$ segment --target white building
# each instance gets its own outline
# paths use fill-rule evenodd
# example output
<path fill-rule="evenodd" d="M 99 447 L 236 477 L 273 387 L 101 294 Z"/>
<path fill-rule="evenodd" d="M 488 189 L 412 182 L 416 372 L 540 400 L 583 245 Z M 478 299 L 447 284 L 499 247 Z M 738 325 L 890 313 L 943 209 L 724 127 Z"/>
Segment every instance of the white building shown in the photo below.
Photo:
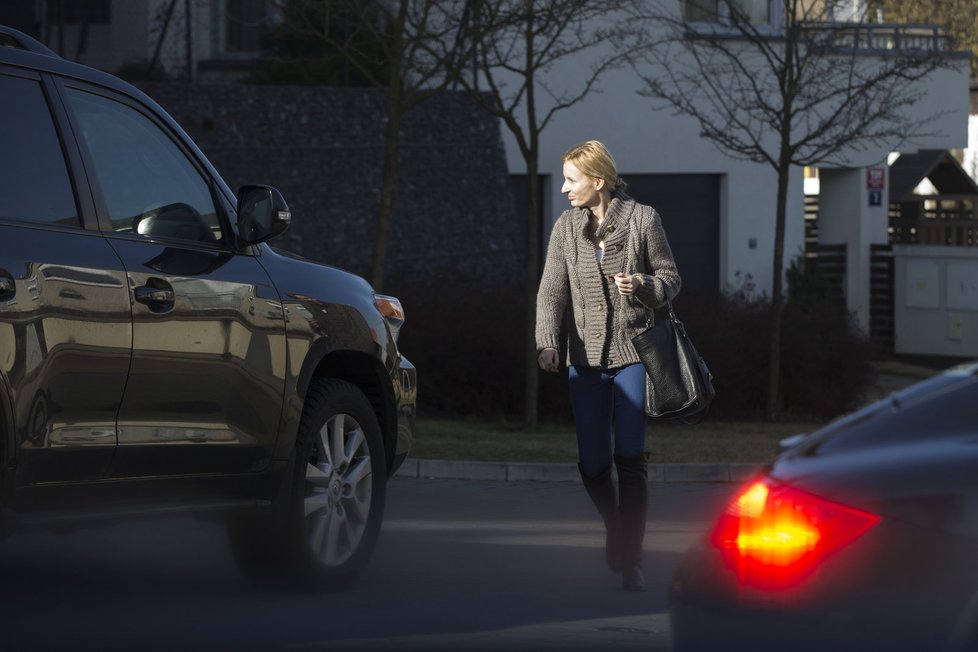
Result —
<path fill-rule="evenodd" d="M 569 205 L 561 193 L 561 156 L 570 146 L 591 138 L 603 141 L 612 152 L 633 197 L 656 207 L 661 212 L 686 288 L 724 291 L 739 288 L 748 274 L 759 292 L 769 292 L 772 286 L 776 193 L 776 175 L 771 166 L 732 159 L 699 135 L 699 125 L 691 119 L 668 110 L 653 111 L 653 101 L 637 94 L 639 84 L 632 69 L 623 68 L 604 75 L 595 91 L 578 104 L 557 114 L 540 137 L 540 171 L 549 175 L 544 191 L 546 223 L 543 242 L 555 218 Z M 926 136 L 873 151 L 849 151 L 847 167 L 820 168 L 819 242 L 848 245 L 845 295 L 849 307 L 868 330 L 870 299 L 870 245 L 888 242 L 886 167 L 891 150 L 912 152 L 921 149 L 964 148 L 968 143 L 968 57 L 955 56 L 949 69 L 938 70 L 923 81 L 923 99 L 909 110 L 908 120 L 930 119 Z M 797 168 L 791 176 L 786 229 L 785 264 L 802 251 L 804 243 L 804 171 Z M 740 0 L 756 16 L 770 22 L 772 32 L 777 30 L 779 2 Z M 589 67 L 587 61 L 576 61 L 551 69 L 547 81 L 551 87 Z M 525 169 L 515 139 L 504 131 L 510 168 L 515 174 Z M 840 7 L 837 19 L 855 16 L 855 1 L 852 8 Z M 864 56 L 879 56 L 868 50 Z"/>

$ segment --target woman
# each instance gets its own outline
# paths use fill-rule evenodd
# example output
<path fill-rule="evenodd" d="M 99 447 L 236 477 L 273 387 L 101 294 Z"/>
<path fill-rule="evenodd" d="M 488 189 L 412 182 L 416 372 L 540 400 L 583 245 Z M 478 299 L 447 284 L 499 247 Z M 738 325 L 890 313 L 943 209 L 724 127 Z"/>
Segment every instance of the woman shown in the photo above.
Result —
<path fill-rule="evenodd" d="M 643 591 L 642 550 L 647 508 L 647 463 L 645 455 L 645 371 L 631 343 L 631 338 L 646 328 L 653 308 L 663 305 L 680 291 L 680 278 L 658 214 L 650 207 L 639 204 L 627 195 L 611 155 L 602 143 L 592 140 L 571 148 L 563 157 L 564 192 L 573 207 L 563 212 L 554 225 L 537 299 L 536 339 L 539 365 L 544 371 L 557 372 L 560 329 L 568 303 L 573 316 L 568 349 L 570 395 L 578 443 L 580 473 L 585 487 L 606 525 L 606 561 L 613 571 L 621 571 L 624 590 Z M 618 487 L 612 476 L 612 462 L 617 467 Z M 614 425 L 614 449 L 610 437 Z"/>

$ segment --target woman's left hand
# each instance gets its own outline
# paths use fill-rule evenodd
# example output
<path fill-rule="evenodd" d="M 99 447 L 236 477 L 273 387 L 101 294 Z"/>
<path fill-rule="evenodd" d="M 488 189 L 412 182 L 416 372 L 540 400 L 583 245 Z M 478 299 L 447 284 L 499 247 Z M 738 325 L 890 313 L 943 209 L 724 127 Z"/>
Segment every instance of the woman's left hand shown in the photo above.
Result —
<path fill-rule="evenodd" d="M 620 294 L 626 296 L 633 295 L 638 288 L 642 286 L 644 280 L 641 274 L 630 274 L 620 273 L 615 275 L 614 280 Z"/>

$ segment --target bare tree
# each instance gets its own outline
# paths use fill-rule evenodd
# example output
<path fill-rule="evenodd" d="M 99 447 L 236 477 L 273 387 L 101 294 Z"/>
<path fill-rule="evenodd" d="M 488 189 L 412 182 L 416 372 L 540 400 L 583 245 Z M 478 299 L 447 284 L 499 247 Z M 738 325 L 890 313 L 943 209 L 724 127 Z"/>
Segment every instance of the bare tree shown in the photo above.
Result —
<path fill-rule="evenodd" d="M 599 3 L 592 0 L 469 0 L 470 17 L 463 36 L 477 46 L 471 76 L 463 68 L 455 78 L 489 114 L 499 118 L 514 137 L 526 166 L 528 197 L 525 220 L 526 238 L 526 306 L 524 423 L 529 430 L 538 422 L 538 371 L 535 338 L 535 300 L 540 271 L 540 234 L 542 226 L 538 196 L 540 187 L 539 160 L 539 136 L 550 124 L 556 114 L 577 104 L 595 89 L 602 74 L 624 63 L 636 33 L 625 21 L 624 8 L 631 5 L 630 0 L 607 0 Z M 551 73 L 558 64 L 569 62 L 577 64 L 574 75 L 557 79 Z M 431 51 L 439 60 L 449 58 L 449 53 L 437 50 L 438 44 L 432 44 Z"/>
<path fill-rule="evenodd" d="M 631 5 L 631 0 L 608 0 L 598 3 L 587 0 L 468 0 L 466 10 L 469 16 L 460 38 L 472 40 L 476 48 L 475 58 L 455 67 L 455 81 L 468 91 L 479 105 L 502 122 L 514 137 L 526 167 L 528 198 L 526 209 L 526 297 L 524 427 L 531 429 L 537 426 L 539 374 L 534 329 L 536 318 L 536 292 L 540 276 L 540 234 L 543 226 L 538 201 L 540 186 L 540 135 L 559 112 L 574 106 L 595 90 L 601 74 L 625 63 L 634 32 L 624 20 L 623 8 Z M 591 62 L 577 66 L 573 75 L 559 78 L 551 74 L 561 62 Z M 440 61 L 447 58 L 445 52 L 437 52 L 437 44 L 430 50 Z"/>
<path fill-rule="evenodd" d="M 386 89 L 388 118 L 385 127 L 383 168 L 370 278 L 375 290 L 383 287 L 402 124 L 406 114 L 432 96 L 442 91 L 454 77 L 454 68 L 472 57 L 473 40 L 465 41 L 458 38 L 460 25 L 464 18 L 464 0 L 445 1 L 441 0 L 278 0 L 273 3 L 283 21 L 279 29 L 286 34 L 319 42 L 324 53 L 340 59 L 342 65 L 368 85 Z M 429 43 L 439 43 L 441 56 L 435 58 L 429 54 Z"/>
<path fill-rule="evenodd" d="M 731 157 L 769 165 L 777 175 L 768 395 L 765 409 L 770 420 L 779 417 L 785 228 L 789 175 L 793 167 L 831 163 L 845 166 L 849 156 L 870 150 L 889 152 L 908 140 L 925 135 L 934 114 L 925 119 L 909 119 L 906 111 L 922 100 L 927 85 L 918 83 L 936 70 L 952 65 L 943 34 L 937 29 L 901 30 L 897 27 L 859 22 L 862 17 L 842 13 L 854 3 L 831 0 L 781 0 L 773 4 L 774 16 L 766 16 L 768 4 L 741 0 L 649 0 L 646 11 L 635 19 L 646 21 L 653 37 L 633 65 L 644 81 L 640 92 L 697 121 L 702 135 Z M 750 14 L 760 6 L 762 16 Z"/>

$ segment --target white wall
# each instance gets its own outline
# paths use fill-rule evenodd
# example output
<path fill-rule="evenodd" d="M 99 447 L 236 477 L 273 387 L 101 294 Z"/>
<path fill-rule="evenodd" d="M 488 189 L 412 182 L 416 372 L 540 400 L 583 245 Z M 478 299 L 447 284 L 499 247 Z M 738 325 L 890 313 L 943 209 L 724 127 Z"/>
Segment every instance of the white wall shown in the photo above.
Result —
<path fill-rule="evenodd" d="M 847 167 L 864 167 L 874 165 L 885 156 L 886 152 L 914 153 L 923 149 L 958 149 L 966 147 L 968 142 L 969 88 L 969 59 L 963 56 L 957 56 L 948 63 L 950 67 L 932 72 L 927 78 L 919 83 L 923 99 L 905 111 L 908 121 L 920 121 L 924 122 L 923 135 L 900 142 L 879 145 L 876 151 L 847 151 L 846 163 Z"/>

